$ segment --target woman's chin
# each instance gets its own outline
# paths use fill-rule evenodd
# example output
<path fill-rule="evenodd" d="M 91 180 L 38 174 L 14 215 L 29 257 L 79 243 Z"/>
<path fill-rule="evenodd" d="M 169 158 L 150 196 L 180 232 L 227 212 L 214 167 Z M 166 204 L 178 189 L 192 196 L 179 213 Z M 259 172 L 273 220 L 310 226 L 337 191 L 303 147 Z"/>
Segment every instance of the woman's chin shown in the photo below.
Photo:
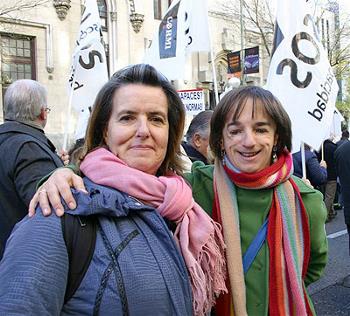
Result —
<path fill-rule="evenodd" d="M 130 163 L 127 163 L 129 167 L 131 167 L 140 171 L 144 172 L 148 174 L 155 175 L 159 167 L 158 165 L 156 166 L 152 164 L 152 166 L 149 162 L 149 160 L 144 161 L 143 159 L 139 159 L 138 161 L 134 161 Z"/>

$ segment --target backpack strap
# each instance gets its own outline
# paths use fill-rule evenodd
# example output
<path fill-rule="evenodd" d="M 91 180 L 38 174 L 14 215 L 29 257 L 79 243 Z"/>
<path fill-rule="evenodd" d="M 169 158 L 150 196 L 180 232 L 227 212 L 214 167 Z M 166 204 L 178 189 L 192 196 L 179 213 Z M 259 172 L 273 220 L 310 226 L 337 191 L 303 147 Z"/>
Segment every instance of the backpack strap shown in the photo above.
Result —
<path fill-rule="evenodd" d="M 62 231 L 67 250 L 69 261 L 69 267 L 67 284 L 64 302 L 66 303 L 74 294 L 78 288 L 90 264 L 94 252 L 96 240 L 96 236 L 97 218 L 94 216 L 76 216 L 65 213 L 61 218 Z"/>
<path fill-rule="evenodd" d="M 266 219 L 262 226 L 260 228 L 254 239 L 249 246 L 245 253 L 243 257 L 243 266 L 244 274 L 246 274 L 254 260 L 257 254 L 261 248 L 263 244 L 266 239 L 268 222 L 268 219 Z"/>

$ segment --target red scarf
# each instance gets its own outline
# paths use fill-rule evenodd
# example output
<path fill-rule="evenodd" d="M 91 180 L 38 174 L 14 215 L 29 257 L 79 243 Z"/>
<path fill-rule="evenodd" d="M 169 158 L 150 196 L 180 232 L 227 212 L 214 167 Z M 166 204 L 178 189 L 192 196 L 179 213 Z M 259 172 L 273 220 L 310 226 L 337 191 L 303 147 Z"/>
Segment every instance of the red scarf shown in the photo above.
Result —
<path fill-rule="evenodd" d="M 214 176 L 214 185 L 215 199 L 213 213 L 213 218 L 223 225 L 224 238 L 227 248 L 227 260 L 230 284 L 228 288 L 230 292 L 228 295 L 222 295 L 218 301 L 216 308 L 219 316 L 236 314 L 234 315 L 246 315 L 245 288 L 242 265 L 242 255 L 240 247 L 239 214 L 236 197 L 235 186 L 252 190 L 269 188 L 273 189 L 273 196 L 269 216 L 267 239 L 270 257 L 269 276 L 269 316 L 300 315 L 312 315 L 304 287 L 303 280 L 306 274 L 310 255 L 310 234 L 307 214 L 301 198 L 299 190 L 294 181 L 290 177 L 292 170 L 292 158 L 288 152 L 284 152 L 274 164 L 257 173 L 243 173 L 233 167 L 227 159 L 224 165 L 216 160 Z"/>

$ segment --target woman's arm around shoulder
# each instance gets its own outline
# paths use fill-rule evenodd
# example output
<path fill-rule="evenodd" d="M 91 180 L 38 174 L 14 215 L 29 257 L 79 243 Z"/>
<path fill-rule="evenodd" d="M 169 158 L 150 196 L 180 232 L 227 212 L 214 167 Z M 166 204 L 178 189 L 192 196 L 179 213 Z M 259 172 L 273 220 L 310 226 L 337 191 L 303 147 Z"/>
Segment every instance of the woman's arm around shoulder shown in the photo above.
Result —
<path fill-rule="evenodd" d="M 305 284 L 308 285 L 318 280 L 323 274 L 328 258 L 328 245 L 325 228 L 325 223 L 327 215 L 327 211 L 324 204 L 322 195 L 319 191 L 308 186 L 301 180 L 293 177 L 299 188 L 303 202 L 307 212 L 309 222 L 310 234 L 310 258 L 307 273 L 305 280 Z"/>
<path fill-rule="evenodd" d="M 71 210 L 76 208 L 76 202 L 71 192 L 71 187 L 86 193 L 85 187 L 82 178 L 74 173 L 78 171 L 72 167 L 68 167 L 60 168 L 55 170 L 44 179 L 45 181 L 40 186 L 30 202 L 28 216 L 34 216 L 36 207 L 39 203 L 44 215 L 46 216 L 51 214 L 51 207 L 58 217 L 64 215 L 64 208 L 61 201 L 61 196 Z"/>
<path fill-rule="evenodd" d="M 17 224 L 8 240 L 2 261 L 0 263 L 0 278 L 1 282 L 0 287 L 0 315 L 60 315 L 64 300 L 69 265 L 67 252 L 63 238 L 60 218 L 54 215 L 44 218 L 40 211 L 33 219 L 27 217 Z"/>

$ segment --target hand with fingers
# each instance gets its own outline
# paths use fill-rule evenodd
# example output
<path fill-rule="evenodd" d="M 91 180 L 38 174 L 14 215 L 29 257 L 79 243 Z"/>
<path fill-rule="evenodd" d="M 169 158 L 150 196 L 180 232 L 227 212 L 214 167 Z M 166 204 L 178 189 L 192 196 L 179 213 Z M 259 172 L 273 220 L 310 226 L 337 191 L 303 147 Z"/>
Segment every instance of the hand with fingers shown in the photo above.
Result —
<path fill-rule="evenodd" d="M 71 187 L 76 189 L 87 193 L 82 178 L 74 173 L 71 169 L 67 168 L 59 168 L 40 186 L 30 202 L 28 215 L 31 217 L 35 215 L 35 209 L 39 203 L 41 208 L 44 215 L 46 216 L 50 215 L 53 210 L 57 216 L 62 216 L 64 213 L 64 208 L 61 202 L 61 197 L 71 210 L 76 208 L 76 202 L 71 192 Z"/>
<path fill-rule="evenodd" d="M 62 149 L 59 153 L 59 157 L 60 157 L 64 164 L 64 165 L 68 165 L 69 163 L 70 157 L 67 151 L 66 151 Z"/>

